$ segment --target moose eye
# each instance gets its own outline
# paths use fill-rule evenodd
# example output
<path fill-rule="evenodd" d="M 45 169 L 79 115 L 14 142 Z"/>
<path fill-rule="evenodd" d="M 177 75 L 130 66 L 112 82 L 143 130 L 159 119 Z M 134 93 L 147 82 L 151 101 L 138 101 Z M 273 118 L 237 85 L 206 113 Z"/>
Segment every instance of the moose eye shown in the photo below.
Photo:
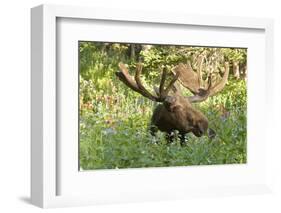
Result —
<path fill-rule="evenodd" d="M 164 105 L 169 112 L 174 112 L 178 111 L 181 107 L 179 103 L 178 102 L 177 98 L 173 96 L 170 96 L 166 97 L 166 98 L 164 102 Z"/>

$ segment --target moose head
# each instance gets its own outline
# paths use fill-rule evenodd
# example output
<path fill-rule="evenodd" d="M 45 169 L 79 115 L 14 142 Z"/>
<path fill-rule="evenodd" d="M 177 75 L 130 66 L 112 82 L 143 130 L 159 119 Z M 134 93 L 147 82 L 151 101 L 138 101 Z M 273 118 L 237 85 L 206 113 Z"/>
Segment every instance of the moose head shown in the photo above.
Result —
<path fill-rule="evenodd" d="M 122 63 L 119 64 L 120 71 L 116 72 L 117 77 L 127 86 L 136 92 L 153 101 L 161 103 L 155 108 L 152 116 L 150 129 L 153 136 L 158 129 L 159 130 L 167 133 L 167 138 L 172 141 L 175 129 L 179 132 L 181 143 L 185 143 L 185 134 L 192 132 L 195 136 L 200 137 L 206 134 L 211 138 L 215 136 L 215 131 L 208 127 L 208 120 L 206 116 L 192 105 L 192 103 L 201 102 L 221 91 L 224 87 L 227 81 L 229 73 L 229 68 L 228 63 L 225 63 L 223 78 L 221 76 L 219 80 L 214 80 L 211 72 L 207 73 L 207 77 L 203 81 L 202 72 L 202 65 L 204 60 L 202 57 L 200 67 L 195 73 L 190 64 L 179 64 L 173 68 L 171 73 L 173 74 L 172 79 L 167 83 L 165 83 L 168 74 L 167 70 L 163 68 L 159 87 L 154 87 L 155 94 L 148 91 L 143 85 L 140 77 L 142 70 L 142 65 L 137 63 L 135 77 L 131 76 L 126 66 Z M 177 85 L 174 83 L 179 82 L 182 86 L 190 91 L 193 95 L 188 97 L 184 96 Z"/>

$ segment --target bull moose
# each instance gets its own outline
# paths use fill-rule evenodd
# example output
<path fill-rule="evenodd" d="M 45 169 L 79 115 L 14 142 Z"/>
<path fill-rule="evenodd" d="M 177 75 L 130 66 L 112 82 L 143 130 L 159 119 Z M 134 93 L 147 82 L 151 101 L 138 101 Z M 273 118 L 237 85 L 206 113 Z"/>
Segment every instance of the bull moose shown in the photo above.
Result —
<path fill-rule="evenodd" d="M 213 96 L 222 90 L 226 84 L 229 73 L 229 67 L 228 63 L 225 63 L 223 76 L 215 79 L 213 74 L 209 71 L 205 80 L 203 80 L 202 73 L 202 68 L 203 58 L 202 58 L 200 67 L 195 72 L 190 64 L 185 64 L 181 63 L 175 66 L 172 70 L 172 79 L 165 85 L 168 73 L 167 69 L 162 69 L 162 73 L 159 87 L 154 87 L 155 94 L 152 93 L 143 86 L 140 76 L 142 71 L 142 64 L 137 64 L 136 68 L 135 77 L 131 76 L 127 68 L 123 63 L 119 63 L 120 71 L 116 72 L 117 77 L 127 86 L 134 91 L 155 102 L 159 102 L 152 115 L 150 129 L 152 135 L 155 135 L 157 130 L 167 133 L 167 139 L 171 142 L 174 137 L 174 133 L 175 129 L 179 132 L 179 136 L 182 146 L 185 142 L 185 134 L 192 132 L 195 136 L 200 137 L 207 134 L 209 138 L 213 138 L 215 135 L 215 131 L 208 127 L 208 118 L 191 104 L 204 101 L 209 97 Z M 182 86 L 190 91 L 193 95 L 188 97 L 184 96 L 178 86 L 176 86 L 175 82 L 179 82 Z"/>

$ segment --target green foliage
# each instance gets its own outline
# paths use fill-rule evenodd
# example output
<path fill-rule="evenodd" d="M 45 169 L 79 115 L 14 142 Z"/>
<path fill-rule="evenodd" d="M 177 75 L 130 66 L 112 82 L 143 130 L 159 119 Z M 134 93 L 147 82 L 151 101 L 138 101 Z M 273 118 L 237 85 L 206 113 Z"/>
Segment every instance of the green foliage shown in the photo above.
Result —
<path fill-rule="evenodd" d="M 155 138 L 149 134 L 148 127 L 155 103 L 130 90 L 115 77 L 114 73 L 118 68 L 118 64 L 121 60 L 133 68 L 136 62 L 130 58 L 128 44 L 109 44 L 86 42 L 80 42 L 80 166 L 82 170 L 99 169 L 126 168 L 154 167 L 221 164 L 246 163 L 246 128 L 246 109 L 247 105 L 246 82 L 242 80 L 234 80 L 232 76 L 222 92 L 206 101 L 196 105 L 208 118 L 210 122 L 210 127 L 216 131 L 217 135 L 212 141 L 206 136 L 198 138 L 189 133 L 186 146 L 181 146 L 177 139 L 171 144 L 167 144 L 164 133 L 158 132 Z M 206 57 L 206 62 L 220 66 L 231 57 L 225 54 L 234 50 L 233 49 L 221 48 L 209 48 L 162 46 L 153 46 L 149 49 L 138 53 L 144 64 L 144 82 L 159 80 L 159 66 L 173 66 L 180 62 L 185 63 L 189 61 L 193 63 L 195 70 L 197 65 L 196 61 L 199 55 Z"/>
<path fill-rule="evenodd" d="M 224 54 L 227 58 L 227 60 L 231 61 L 235 61 L 239 63 L 240 64 L 246 64 L 247 56 L 247 50 L 245 49 L 229 48 L 223 48 L 222 50 Z"/>

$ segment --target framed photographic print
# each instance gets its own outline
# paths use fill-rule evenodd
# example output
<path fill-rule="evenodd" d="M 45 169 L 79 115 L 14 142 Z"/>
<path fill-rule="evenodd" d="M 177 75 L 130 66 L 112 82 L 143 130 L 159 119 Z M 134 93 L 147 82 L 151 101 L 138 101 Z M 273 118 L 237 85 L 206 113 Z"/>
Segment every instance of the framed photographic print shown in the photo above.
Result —
<path fill-rule="evenodd" d="M 273 77 L 273 61 L 272 20 L 266 19 L 206 16 L 197 16 L 185 14 L 167 14 L 136 11 L 107 11 L 97 8 L 85 8 L 62 6 L 42 5 L 31 10 L 32 18 L 32 100 L 31 195 L 32 203 L 41 207 L 52 207 L 124 202 L 138 202 L 148 200 L 162 200 L 204 196 L 263 193 L 270 191 L 270 170 L 268 150 L 272 130 L 269 125 L 272 119 L 273 99 L 270 93 L 273 87 L 269 79 Z"/>

